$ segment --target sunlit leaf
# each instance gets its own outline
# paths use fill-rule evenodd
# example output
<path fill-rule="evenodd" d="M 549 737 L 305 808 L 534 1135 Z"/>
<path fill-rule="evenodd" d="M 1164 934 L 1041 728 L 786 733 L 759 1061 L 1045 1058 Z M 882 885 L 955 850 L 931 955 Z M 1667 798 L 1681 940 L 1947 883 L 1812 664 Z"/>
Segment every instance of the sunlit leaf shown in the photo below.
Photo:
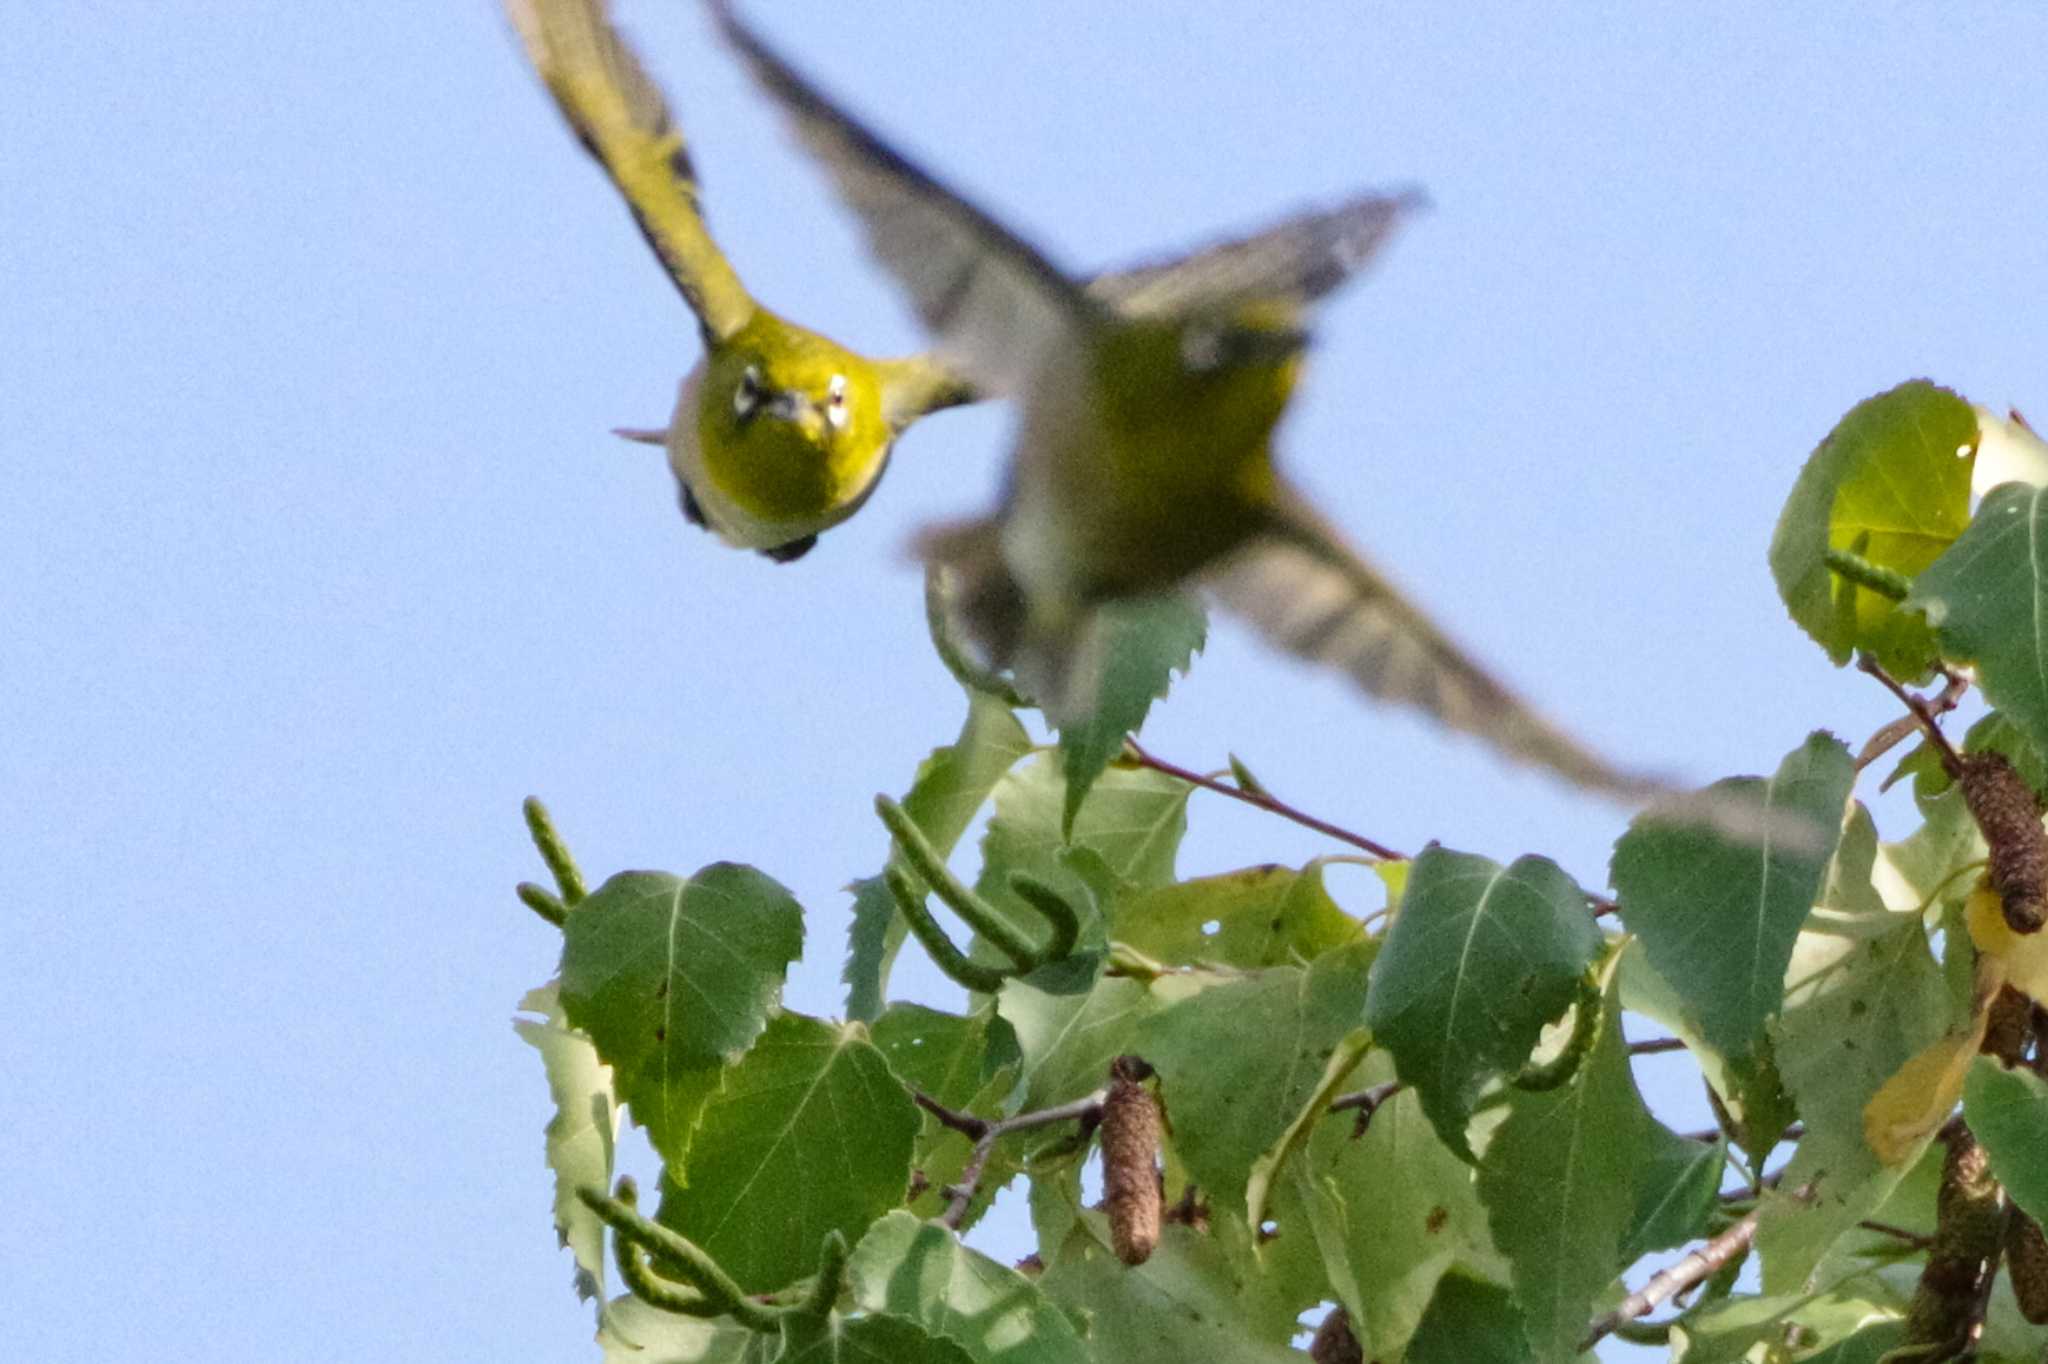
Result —
<path fill-rule="evenodd" d="M 555 1112 L 546 1127 L 545 1158 L 555 1177 L 554 1214 L 556 1229 L 563 1245 L 571 1250 L 575 1265 L 574 1285 L 580 1297 L 597 1299 L 602 1306 L 606 1274 L 604 1225 L 576 1195 L 578 1188 L 610 1189 L 613 1172 L 618 1111 L 611 1070 L 600 1061 L 590 1039 L 569 1027 L 560 1007 L 557 987 L 552 984 L 528 992 L 519 1003 L 519 1012 L 540 1017 L 514 1019 L 515 1031 L 540 1052 Z"/>
<path fill-rule="evenodd" d="M 1337 906 L 1324 888 L 1321 862 L 1311 862 L 1299 872 L 1281 866 L 1260 866 L 1131 893 L 1119 900 L 1114 917 L 1114 937 L 1157 960 L 1175 966 L 1211 961 L 1247 969 L 1303 961 L 1363 936 L 1362 926 Z"/>
<path fill-rule="evenodd" d="M 1847 551 L 1909 579 L 1931 564 L 1968 524 L 1971 471 L 1978 439 L 1978 416 L 1961 397 L 1917 379 L 1857 404 L 1810 456 L 1783 508 L 1770 549 L 1770 568 L 1793 619 L 1841 665 L 1858 649 L 1871 651 L 1896 675 L 1917 680 L 1935 661 L 1934 641 L 1924 622 L 1889 597 L 1834 573 L 1825 561 L 1828 551 Z"/>
<path fill-rule="evenodd" d="M 604 1327 L 598 1337 L 604 1364 L 770 1364 L 780 1352 L 780 1342 L 774 1336 L 757 1333 L 728 1320 L 702 1320 L 663 1311 L 638 1298 L 622 1294 L 607 1305 Z"/>
<path fill-rule="evenodd" d="M 1085 1364 L 1090 1357 L 1071 1321 L 1029 1278 L 968 1248 L 943 1227 L 898 1210 L 875 1224 L 855 1249 L 848 1270 L 853 1302 L 863 1311 L 888 1314 L 919 1322 L 926 1330 L 960 1345 L 977 1364 Z"/>

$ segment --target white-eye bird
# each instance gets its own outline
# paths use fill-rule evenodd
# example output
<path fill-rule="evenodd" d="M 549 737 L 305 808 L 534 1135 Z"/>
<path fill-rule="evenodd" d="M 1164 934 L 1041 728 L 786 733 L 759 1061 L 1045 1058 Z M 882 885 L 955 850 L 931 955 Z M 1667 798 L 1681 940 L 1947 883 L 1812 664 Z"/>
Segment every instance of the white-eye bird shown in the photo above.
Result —
<path fill-rule="evenodd" d="M 1668 792 L 1663 783 L 1619 768 L 1544 719 L 1471 658 L 1408 601 L 1274 470 L 1271 436 L 1298 376 L 1310 306 L 1366 265 L 1419 195 L 1365 195 L 1168 266 L 1086 285 L 896 151 L 819 92 L 760 40 L 723 0 L 708 0 L 722 31 L 860 220 L 873 253 L 901 285 L 934 339 L 937 358 L 987 396 L 1019 399 L 1022 419 L 1001 504 L 991 517 L 926 533 L 921 552 L 959 571 L 954 601 L 962 624 L 997 666 L 1009 666 L 1060 725 L 1081 718 L 1096 605 L 1190 585 L 1202 587 L 1281 649 L 1342 671 L 1373 696 L 1410 705 L 1579 785 L 1631 800 Z"/>
<path fill-rule="evenodd" d="M 964 380 L 924 356 L 874 360 L 774 313 L 751 297 L 704 223 L 696 174 L 686 146 L 660 92 L 609 22 L 604 0 L 504 0 L 528 56 L 581 142 L 623 195 L 644 235 L 698 320 L 706 354 L 682 381 L 671 421 L 663 431 L 620 430 L 621 436 L 665 446 L 685 516 L 735 547 L 754 549 L 781 563 L 812 549 L 818 534 L 852 516 L 876 489 L 897 436 L 920 415 L 973 398 Z"/>

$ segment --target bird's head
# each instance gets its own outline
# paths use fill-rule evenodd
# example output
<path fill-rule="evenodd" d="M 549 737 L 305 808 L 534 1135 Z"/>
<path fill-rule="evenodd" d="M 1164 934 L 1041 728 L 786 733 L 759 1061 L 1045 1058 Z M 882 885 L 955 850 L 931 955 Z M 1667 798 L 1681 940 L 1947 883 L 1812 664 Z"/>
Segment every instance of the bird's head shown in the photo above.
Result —
<path fill-rule="evenodd" d="M 893 433 L 884 415 L 883 386 L 877 363 L 817 334 L 759 309 L 743 329 L 712 347 L 697 391 L 697 430 L 706 472 L 728 498 L 762 519 L 792 521 L 821 517 L 864 496 L 884 465 Z"/>

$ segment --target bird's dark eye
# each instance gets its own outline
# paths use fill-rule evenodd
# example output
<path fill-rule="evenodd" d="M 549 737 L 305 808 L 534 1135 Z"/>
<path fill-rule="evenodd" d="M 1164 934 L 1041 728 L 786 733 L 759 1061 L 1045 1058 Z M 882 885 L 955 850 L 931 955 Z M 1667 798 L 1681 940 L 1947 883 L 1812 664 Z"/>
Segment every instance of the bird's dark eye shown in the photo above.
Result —
<path fill-rule="evenodd" d="M 826 403 L 827 418 L 835 425 L 843 425 L 847 418 L 847 378 L 842 374 L 834 374 L 828 384 Z"/>
<path fill-rule="evenodd" d="M 760 404 L 763 394 L 760 372 L 756 366 L 748 365 L 744 371 L 734 393 L 733 402 L 735 414 L 742 419 L 749 417 Z"/>

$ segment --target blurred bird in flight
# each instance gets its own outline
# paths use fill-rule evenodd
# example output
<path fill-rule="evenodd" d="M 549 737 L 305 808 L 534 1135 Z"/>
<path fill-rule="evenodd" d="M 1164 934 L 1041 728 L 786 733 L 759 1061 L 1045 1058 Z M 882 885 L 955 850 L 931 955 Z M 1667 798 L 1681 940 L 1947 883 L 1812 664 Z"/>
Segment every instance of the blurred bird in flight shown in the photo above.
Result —
<path fill-rule="evenodd" d="M 1578 785 L 1630 801 L 1672 794 L 1664 782 L 1619 768 L 1536 713 L 1409 602 L 1275 470 L 1271 438 L 1297 378 L 1312 306 L 1367 265 L 1421 196 L 1366 194 L 1164 266 L 1081 284 L 1012 232 L 915 165 L 806 81 L 740 20 L 726 0 L 709 0 L 721 30 L 860 220 L 873 253 L 900 284 L 934 340 L 938 360 L 982 395 L 1017 399 L 1023 411 L 1003 497 L 991 516 L 926 532 L 919 550 L 952 570 L 958 622 L 994 666 L 1010 668 L 1058 726 L 1084 718 L 1100 647 L 1096 607 L 1188 587 L 1202 588 L 1279 648 L 1342 672 L 1373 697 L 1404 704 Z M 1706 822 L 1743 825 L 1744 816 L 1712 809 Z"/>

